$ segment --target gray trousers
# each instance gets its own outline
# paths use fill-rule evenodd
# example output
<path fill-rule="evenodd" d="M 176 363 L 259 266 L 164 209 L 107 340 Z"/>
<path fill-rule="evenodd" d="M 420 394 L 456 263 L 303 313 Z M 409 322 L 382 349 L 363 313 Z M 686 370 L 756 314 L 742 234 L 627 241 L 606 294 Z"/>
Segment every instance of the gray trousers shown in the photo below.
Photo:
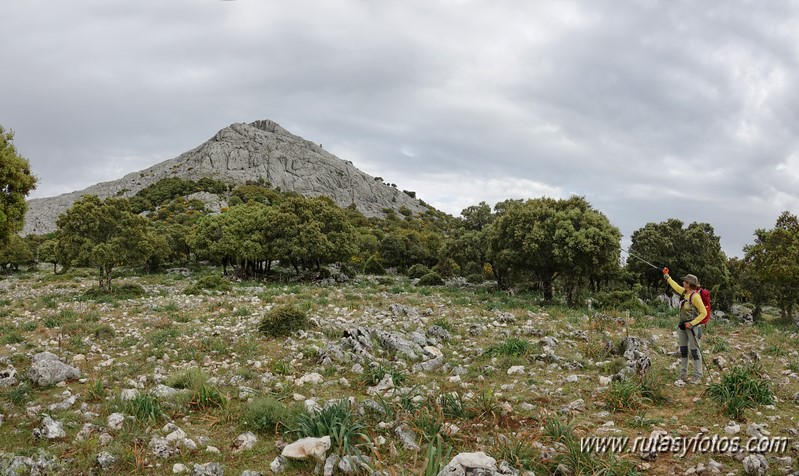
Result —
<path fill-rule="evenodd" d="M 685 378 L 687 373 L 688 361 L 690 350 L 690 357 L 693 362 L 694 372 L 694 377 L 701 377 L 702 373 L 702 365 L 701 354 L 697 345 L 701 341 L 702 329 L 702 325 L 698 325 L 692 328 L 693 333 L 689 330 L 677 329 L 680 349 L 681 363 L 681 378 Z M 694 339 L 694 334 L 696 337 L 696 342 Z"/>

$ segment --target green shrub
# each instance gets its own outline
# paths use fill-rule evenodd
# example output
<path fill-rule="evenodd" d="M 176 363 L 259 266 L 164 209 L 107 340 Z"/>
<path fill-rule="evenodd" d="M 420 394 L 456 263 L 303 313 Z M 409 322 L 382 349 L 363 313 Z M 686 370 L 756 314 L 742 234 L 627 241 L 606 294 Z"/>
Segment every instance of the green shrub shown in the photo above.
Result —
<path fill-rule="evenodd" d="M 25 342 L 25 340 L 18 332 L 14 331 L 10 331 L 4 335 L 0 341 L 3 345 L 11 344 L 15 344 Z"/>
<path fill-rule="evenodd" d="M 516 437 L 510 438 L 500 434 L 495 440 L 495 442 L 489 450 L 489 454 L 498 461 L 506 461 L 513 467 L 519 470 L 531 470 L 538 469 L 538 462 L 540 459 L 540 453 L 532 444 L 530 440 Z"/>
<path fill-rule="evenodd" d="M 597 293 L 593 298 L 595 306 L 599 309 L 608 310 L 627 310 L 635 312 L 648 312 L 648 307 L 640 301 L 636 292 L 631 290 L 615 291 Z"/>
<path fill-rule="evenodd" d="M 247 404 L 243 412 L 242 419 L 243 426 L 247 429 L 264 434 L 273 434 L 279 425 L 284 425 L 288 422 L 289 412 L 286 406 L 280 402 L 272 398 L 261 398 L 254 399 Z"/>
<path fill-rule="evenodd" d="M 434 272 L 431 272 L 421 277 L 417 283 L 417 286 L 439 286 L 444 284 L 443 280 L 439 274 Z"/>
<path fill-rule="evenodd" d="M 473 284 L 479 284 L 484 283 L 485 279 L 483 275 L 478 273 L 473 273 L 475 274 L 471 274 L 466 277 L 468 283 Z"/>
<path fill-rule="evenodd" d="M 178 389 L 199 389 L 207 383 L 208 379 L 207 375 L 203 371 L 195 367 L 187 369 L 171 375 L 166 379 L 165 384 L 170 387 Z"/>
<path fill-rule="evenodd" d="M 232 285 L 228 280 L 218 275 L 209 275 L 200 277 L 194 284 L 187 287 L 184 291 L 185 294 L 194 295 L 202 294 L 206 291 L 210 291 L 227 292 L 232 290 Z"/>
<path fill-rule="evenodd" d="M 151 395 L 141 394 L 130 400 L 125 403 L 125 412 L 136 417 L 139 421 L 157 421 L 163 414 L 162 408 L 157 398 Z"/>
<path fill-rule="evenodd" d="M 705 391 L 705 395 L 720 405 L 722 413 L 736 420 L 740 419 L 747 408 L 754 408 L 760 405 L 775 404 L 774 394 L 768 381 L 763 378 L 763 371 L 761 367 L 754 365 L 736 366 L 723 374 L 720 383 L 711 384 Z"/>
<path fill-rule="evenodd" d="M 307 328 L 308 324 L 308 319 L 306 313 L 291 305 L 282 305 L 274 308 L 267 312 L 258 325 L 258 331 L 266 336 L 275 337 L 281 337 L 286 336 L 298 330 Z"/>
<path fill-rule="evenodd" d="M 331 445 L 340 456 L 358 452 L 358 446 L 369 439 L 366 435 L 366 426 L 358 420 L 352 406 L 348 400 L 342 399 L 312 413 L 305 411 L 296 416 L 291 425 L 289 432 L 298 438 L 331 436 Z"/>
<path fill-rule="evenodd" d="M 389 373 L 395 386 L 400 386 L 404 384 L 408 376 L 402 371 L 394 369 L 387 369 L 381 366 L 368 366 L 358 378 L 358 382 L 367 386 L 373 386 L 377 384 Z"/>
<path fill-rule="evenodd" d="M 639 387 L 635 381 L 628 379 L 612 380 L 605 397 L 605 406 L 607 410 L 612 412 L 632 410 L 641 407 L 642 401 Z"/>
<path fill-rule="evenodd" d="M 203 384 L 195 390 L 191 400 L 189 406 L 195 409 L 206 410 L 216 407 L 217 408 L 225 408 L 227 404 L 227 398 L 215 387 Z"/>
<path fill-rule="evenodd" d="M 364 273 L 369 274 L 380 275 L 385 274 L 386 270 L 380 261 L 375 257 L 369 257 L 364 265 Z"/>
<path fill-rule="evenodd" d="M 426 266 L 420 263 L 416 263 L 407 270 L 407 276 L 411 278 L 420 278 L 425 275 L 430 273 L 430 269 Z"/>
<path fill-rule="evenodd" d="M 532 352 L 533 346 L 529 341 L 516 338 L 510 338 L 501 343 L 491 346 L 484 351 L 484 355 L 492 357 L 507 356 L 522 356 Z"/>

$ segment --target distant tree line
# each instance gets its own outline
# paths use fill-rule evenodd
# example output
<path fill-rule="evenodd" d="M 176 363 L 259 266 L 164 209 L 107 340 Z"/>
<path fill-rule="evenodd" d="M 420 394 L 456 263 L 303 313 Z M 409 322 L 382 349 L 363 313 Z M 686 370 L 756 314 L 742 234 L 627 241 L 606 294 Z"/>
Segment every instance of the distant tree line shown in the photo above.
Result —
<path fill-rule="evenodd" d="M 620 246 L 621 232 L 583 197 L 506 200 L 491 206 L 484 202 L 464 209 L 458 218 L 432 209 L 414 214 L 408 208 L 386 209 L 384 218 L 366 217 L 351 206 L 342 208 L 326 197 L 309 198 L 275 189 L 263 181 L 233 186 L 209 178 L 201 180 L 166 179 L 147 187 L 129 199 L 85 196 L 57 219 L 58 230 L 50 235 L 21 238 L 14 233 L 21 228 L 19 211 L 5 211 L 20 200 L 5 198 L 3 216 L 17 217 L 7 222 L 0 250 L 0 266 L 9 271 L 35 262 L 53 264 L 53 271 L 78 266 L 96 267 L 100 286 L 109 289 L 114 268 L 140 265 L 153 272 L 164 266 L 206 261 L 222 266 L 225 273 L 253 279 L 327 276 L 327 267 L 335 262 L 347 272 L 377 274 L 392 271 L 418 277 L 431 272 L 445 278 L 460 277 L 472 283 L 494 282 L 497 289 L 520 292 L 534 291 L 546 301 L 558 299 L 574 304 L 593 294 L 635 291 L 635 296 L 650 299 L 665 291 L 660 272 L 641 261 L 627 257 Z M 629 252 L 659 266 L 669 266 L 674 276 L 693 272 L 712 293 L 716 309 L 726 309 L 736 302 L 753 302 L 759 311 L 766 303 L 778 306 L 786 320 L 792 316 L 799 297 L 799 223 L 795 216 L 785 211 L 771 230 L 755 230 L 755 242 L 745 248 L 743 259 L 725 257 L 712 225 L 671 220 L 646 224 L 632 234 Z M 210 213 L 201 200 L 186 200 L 186 196 L 201 190 L 218 195 L 229 205 L 219 213 Z M 36 183 L 23 180 L 22 197 Z M 30 177 L 23 165 L 16 177 Z M 3 170 L 3 178 L 15 175 Z"/>

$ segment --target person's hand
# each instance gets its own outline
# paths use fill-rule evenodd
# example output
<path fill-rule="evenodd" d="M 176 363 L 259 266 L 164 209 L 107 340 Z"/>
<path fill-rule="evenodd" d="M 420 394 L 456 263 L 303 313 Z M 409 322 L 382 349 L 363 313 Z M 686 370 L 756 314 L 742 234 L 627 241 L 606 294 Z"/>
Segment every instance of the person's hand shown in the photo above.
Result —
<path fill-rule="evenodd" d="M 693 327 L 691 323 L 690 322 L 686 322 L 685 324 L 685 328 L 686 330 L 690 330 Z"/>
<path fill-rule="evenodd" d="M 685 330 L 685 322 L 682 322 L 682 321 L 678 324 L 678 328 L 681 330 Z"/>
<path fill-rule="evenodd" d="M 666 267 L 664 267 L 662 271 L 663 273 L 663 277 L 664 279 L 668 279 L 669 277 L 669 269 Z"/>

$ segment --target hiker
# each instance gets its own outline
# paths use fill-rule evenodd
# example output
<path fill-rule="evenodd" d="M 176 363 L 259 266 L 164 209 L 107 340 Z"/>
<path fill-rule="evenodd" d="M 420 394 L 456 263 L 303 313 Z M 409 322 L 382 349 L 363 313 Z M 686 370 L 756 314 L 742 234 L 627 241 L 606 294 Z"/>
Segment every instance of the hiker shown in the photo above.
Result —
<path fill-rule="evenodd" d="M 663 276 L 674 291 L 680 295 L 680 322 L 678 326 L 678 333 L 681 362 L 680 375 L 680 380 L 686 380 L 687 374 L 689 349 L 693 364 L 693 382 L 699 382 L 702 378 L 702 358 L 699 345 L 702 333 L 701 323 L 707 315 L 707 310 L 699 293 L 700 285 L 698 278 L 692 274 L 688 274 L 682 278 L 683 286 L 681 286 L 668 275 L 668 268 L 663 268 Z"/>

